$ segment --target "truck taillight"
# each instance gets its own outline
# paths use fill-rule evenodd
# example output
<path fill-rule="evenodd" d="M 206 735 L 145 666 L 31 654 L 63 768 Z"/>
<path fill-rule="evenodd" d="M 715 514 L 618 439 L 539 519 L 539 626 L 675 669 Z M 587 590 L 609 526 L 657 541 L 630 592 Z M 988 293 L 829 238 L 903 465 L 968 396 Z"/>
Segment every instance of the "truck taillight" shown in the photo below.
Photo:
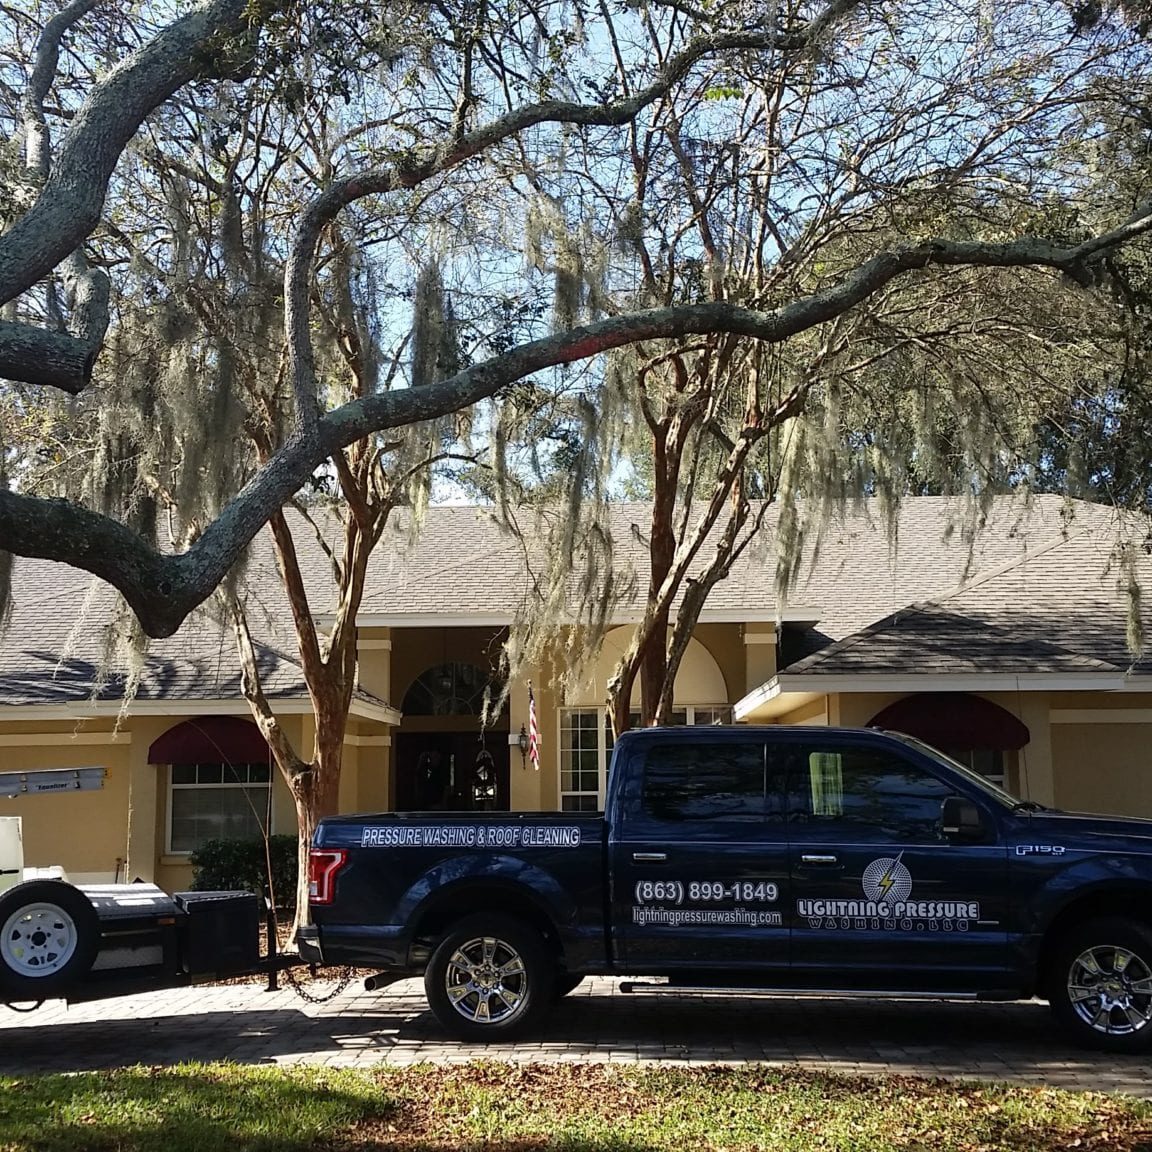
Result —
<path fill-rule="evenodd" d="M 309 901 L 311 905 L 326 905 L 331 903 L 334 896 L 336 876 L 347 860 L 347 851 L 341 850 L 311 849 L 309 855 Z"/>

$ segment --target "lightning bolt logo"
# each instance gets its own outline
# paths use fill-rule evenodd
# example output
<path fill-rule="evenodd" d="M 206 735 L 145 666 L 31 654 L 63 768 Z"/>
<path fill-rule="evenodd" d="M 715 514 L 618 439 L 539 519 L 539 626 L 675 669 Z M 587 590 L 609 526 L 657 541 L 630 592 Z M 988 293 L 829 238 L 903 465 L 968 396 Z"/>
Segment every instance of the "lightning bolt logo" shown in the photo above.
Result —
<path fill-rule="evenodd" d="M 901 863 L 902 851 L 895 859 L 879 880 L 877 884 L 878 889 L 882 893 L 884 902 L 887 902 L 887 898 L 894 883 L 894 874 Z"/>
<path fill-rule="evenodd" d="M 872 861 L 865 870 L 861 880 L 865 896 L 880 905 L 890 906 L 907 900 L 912 887 L 912 880 L 907 866 L 902 863 L 903 852 L 894 858 L 883 856 Z"/>

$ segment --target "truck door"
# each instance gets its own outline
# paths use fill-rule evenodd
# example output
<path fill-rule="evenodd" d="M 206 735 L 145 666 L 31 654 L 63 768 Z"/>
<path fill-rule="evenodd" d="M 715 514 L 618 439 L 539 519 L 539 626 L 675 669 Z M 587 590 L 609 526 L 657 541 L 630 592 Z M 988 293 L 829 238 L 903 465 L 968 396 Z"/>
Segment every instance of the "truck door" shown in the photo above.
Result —
<path fill-rule="evenodd" d="M 850 737 L 805 735 L 777 746 L 788 759 L 788 822 L 791 858 L 792 963 L 794 975 L 815 985 L 938 990 L 1006 987 L 1011 968 L 1007 940 L 1008 915 L 1007 850 L 993 815 L 983 812 L 988 831 L 980 843 L 954 841 L 945 836 L 941 819 L 943 799 L 958 793 L 941 768 L 939 776 L 917 755 L 875 741 L 853 743 Z"/>
<path fill-rule="evenodd" d="M 782 811 L 782 780 L 771 779 L 764 740 L 738 736 L 732 729 L 709 736 L 682 729 L 677 735 L 638 740 L 628 764 L 629 782 L 611 844 L 612 916 L 615 956 L 625 970 L 650 973 L 685 968 L 786 969 L 788 962 L 788 933 L 783 912 L 788 895 L 788 855 Z"/>

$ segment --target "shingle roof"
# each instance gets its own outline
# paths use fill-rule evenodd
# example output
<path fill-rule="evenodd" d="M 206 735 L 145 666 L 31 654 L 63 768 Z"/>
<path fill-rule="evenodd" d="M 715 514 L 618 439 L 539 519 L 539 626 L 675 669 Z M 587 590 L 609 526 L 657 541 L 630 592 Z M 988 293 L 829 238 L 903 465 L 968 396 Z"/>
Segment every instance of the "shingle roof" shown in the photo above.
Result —
<path fill-rule="evenodd" d="M 82 572 L 45 561 L 19 559 L 14 567 L 12 615 L 0 635 L 0 705 L 59 705 L 122 699 L 126 675 L 121 662 L 113 662 L 109 672 L 107 629 L 115 624 L 114 593 Z M 229 628 L 199 610 L 171 638 L 150 643 L 135 698 L 142 701 L 240 699 L 240 671 L 235 638 Z M 301 665 L 283 650 L 292 637 L 276 634 L 259 612 L 253 622 L 255 648 L 265 694 L 274 701 L 307 696 Z M 369 693 L 357 693 L 365 703 L 385 704 Z"/>
<path fill-rule="evenodd" d="M 836 640 L 907 604 L 952 589 L 973 572 L 985 571 L 1021 558 L 1049 544 L 1065 530 L 1069 515 L 1098 517 L 1097 507 L 1078 502 L 1072 506 L 1058 496 L 1039 496 L 1026 505 L 1011 499 L 997 500 L 979 533 L 968 523 L 965 503 L 944 497 L 908 498 L 901 507 L 894 536 L 890 539 L 877 501 L 864 501 L 859 509 L 831 519 L 817 538 L 813 532 L 803 547 L 797 581 L 788 595 L 788 604 L 820 608 L 820 631 Z M 486 507 L 439 507 L 430 510 L 421 533 L 412 541 L 403 517 L 387 534 L 372 559 L 362 611 L 374 615 L 501 613 L 512 616 L 530 587 L 520 546 L 501 532 Z M 736 562 L 730 575 L 712 590 L 704 614 L 747 613 L 753 619 L 772 619 L 776 613 L 774 542 L 781 509 L 769 508 L 761 538 Z M 617 571 L 632 574 L 639 595 L 647 585 L 649 573 L 647 549 L 650 505 L 623 502 L 612 507 L 610 525 Z M 530 524 L 521 526 L 530 548 L 537 535 Z"/>
<path fill-rule="evenodd" d="M 819 630 L 805 635 L 811 649 L 866 631 L 868 636 L 791 667 L 788 672 L 880 669 L 921 660 L 926 668 L 1014 667 L 1087 669 L 1094 660 L 1125 667 L 1126 604 L 1107 565 L 1115 535 L 1107 509 L 1044 495 L 1027 503 L 997 499 L 978 533 L 967 523 L 964 503 L 940 497 L 909 498 L 902 505 L 893 535 L 886 531 L 879 506 L 871 500 L 833 520 L 805 542 L 788 603 L 817 609 Z M 472 507 L 434 507 L 414 538 L 403 516 L 389 529 L 371 561 L 362 611 L 365 616 L 511 617 L 530 588 L 521 546 L 500 531 L 487 509 Z M 14 614 L 0 638 L 0 704 L 79 701 L 90 697 L 103 663 L 103 631 L 112 614 L 113 594 L 73 568 L 20 559 L 14 570 Z M 239 669 L 231 632 L 200 611 L 171 638 L 151 644 L 138 696 L 144 700 L 239 697 Z M 305 695 L 286 603 L 266 531 L 254 543 L 244 577 L 267 692 L 275 698 Z M 778 611 L 773 544 L 781 509 L 769 508 L 763 537 L 712 592 L 703 619 L 722 613 L 752 619 L 772 619 Z M 616 568 L 642 590 L 647 585 L 648 504 L 618 504 L 610 513 Z M 293 528 L 313 610 L 323 614 L 335 603 L 331 566 L 309 525 L 294 516 Z M 119 699 L 124 680 L 112 677 L 100 691 L 101 698 Z M 909 605 L 935 602 L 947 608 L 905 611 Z M 531 550 L 542 536 L 529 526 L 525 533 Z"/>
<path fill-rule="evenodd" d="M 912 605 L 788 667 L 786 676 L 810 674 L 831 675 L 982 674 L 1115 674 L 1120 671 L 1114 664 L 1075 652 L 1041 635 L 990 624 L 935 604 Z"/>
<path fill-rule="evenodd" d="M 1077 520 L 1067 533 L 1017 560 L 972 577 L 957 588 L 939 593 L 932 601 L 907 607 L 786 668 L 785 676 L 853 674 L 1011 672 L 1152 673 L 1152 657 L 1134 655 L 1129 646 L 1130 626 L 1138 619 L 1145 634 L 1152 630 L 1152 610 L 1133 602 L 1116 556 L 1119 523 L 1095 510 Z M 1146 587 L 1152 579 L 1152 558 L 1139 546 L 1133 552 L 1136 585 Z"/>

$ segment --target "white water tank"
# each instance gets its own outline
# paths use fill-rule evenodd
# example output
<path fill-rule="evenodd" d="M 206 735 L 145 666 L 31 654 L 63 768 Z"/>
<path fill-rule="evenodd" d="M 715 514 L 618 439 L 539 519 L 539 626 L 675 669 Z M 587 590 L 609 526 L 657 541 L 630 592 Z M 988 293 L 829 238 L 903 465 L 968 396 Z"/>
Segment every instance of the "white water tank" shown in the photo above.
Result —
<path fill-rule="evenodd" d="M 22 827 L 20 817 L 0 817 L 0 894 L 23 879 L 23 866 Z"/>

